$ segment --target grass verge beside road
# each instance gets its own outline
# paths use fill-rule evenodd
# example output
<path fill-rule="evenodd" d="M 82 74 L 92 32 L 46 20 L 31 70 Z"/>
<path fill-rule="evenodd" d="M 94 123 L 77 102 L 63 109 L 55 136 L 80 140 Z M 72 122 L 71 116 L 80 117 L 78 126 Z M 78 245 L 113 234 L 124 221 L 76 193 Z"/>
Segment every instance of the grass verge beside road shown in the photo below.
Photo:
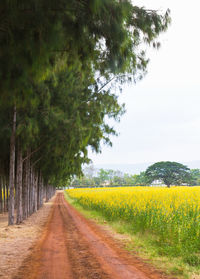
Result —
<path fill-rule="evenodd" d="M 72 205 L 87 218 L 93 220 L 104 227 L 111 232 L 114 237 L 121 240 L 125 249 L 126 249 L 131 253 L 154 265 L 155 267 L 160 269 L 173 276 L 179 278 L 200 279 L 200 266 L 195 264 L 194 265 L 186 263 L 184 257 L 175 257 L 168 255 L 167 251 L 167 247 L 161 247 L 155 236 L 148 232 L 142 233 L 137 233 L 133 232 L 132 226 L 127 222 L 121 220 L 115 221 L 111 221 L 103 215 L 99 211 L 86 209 L 69 196 L 65 190 L 64 194 L 67 201 Z M 196 260 L 191 258 L 187 260 L 195 261 Z"/>

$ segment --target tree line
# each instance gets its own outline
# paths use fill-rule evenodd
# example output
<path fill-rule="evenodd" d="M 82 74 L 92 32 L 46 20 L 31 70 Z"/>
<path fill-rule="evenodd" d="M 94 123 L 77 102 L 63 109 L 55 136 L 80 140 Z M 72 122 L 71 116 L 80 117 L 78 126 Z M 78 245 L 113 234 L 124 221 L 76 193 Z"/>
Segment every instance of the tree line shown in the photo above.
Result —
<path fill-rule="evenodd" d="M 145 172 L 140 172 L 140 174 L 132 174 L 124 173 L 118 170 L 106 169 L 100 168 L 102 169 L 95 169 L 92 165 L 90 166 L 85 168 L 84 171 L 84 175 L 80 177 L 75 177 L 71 180 L 70 185 L 70 186 L 75 187 L 98 187 L 105 186 L 103 187 L 109 186 L 107 187 L 114 186 L 144 186 L 149 185 L 145 176 Z"/>
<path fill-rule="evenodd" d="M 179 163 L 173 162 L 159 162 L 152 165 L 145 171 L 143 171 L 138 174 L 132 174 L 124 173 L 118 170 L 106 169 L 97 169 L 92 165 L 85 167 L 84 171 L 84 175 L 78 177 L 74 177 L 69 184 L 70 186 L 79 188 L 80 187 L 94 187 L 127 186 L 139 186 L 162 185 L 167 185 L 168 187 L 171 185 L 175 185 L 200 186 L 200 169 L 191 169 Z"/>
<path fill-rule="evenodd" d="M 162 13 L 133 5 L 129 0 L 120 1 L 116 0 L 50 0 L 10 1 L 2 0 L 0 6 L 0 144 L 1 148 L 0 157 L 0 210 L 9 210 L 8 225 L 14 224 L 14 213 L 15 207 L 17 212 L 16 222 L 20 223 L 41 206 L 45 196 L 49 199 L 54 193 L 55 187 L 64 184 L 74 175 L 80 175 L 82 171 L 82 165 L 90 161 L 87 150 L 89 146 L 95 152 L 100 152 L 100 141 L 112 145 L 108 136 L 116 134 L 115 129 L 107 124 L 106 119 L 112 118 L 118 121 L 125 110 L 124 105 L 118 104 L 118 97 L 112 85 L 117 83 L 119 87 L 125 82 L 138 81 L 146 72 L 148 60 L 142 47 L 144 43 L 158 48 L 157 36 L 166 30 L 170 22 L 169 11 Z"/>

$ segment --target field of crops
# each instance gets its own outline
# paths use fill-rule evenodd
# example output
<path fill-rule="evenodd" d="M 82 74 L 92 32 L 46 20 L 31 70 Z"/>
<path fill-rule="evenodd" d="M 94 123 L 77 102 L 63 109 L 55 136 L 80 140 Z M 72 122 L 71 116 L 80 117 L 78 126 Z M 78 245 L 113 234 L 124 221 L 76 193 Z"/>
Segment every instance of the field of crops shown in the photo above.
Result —
<path fill-rule="evenodd" d="M 108 220 L 121 220 L 128 223 L 134 233 L 140 232 L 147 232 L 155 236 L 155 240 L 163 250 L 163 253 L 167 253 L 176 256 L 185 256 L 188 263 L 192 265 L 200 265 L 200 259 L 199 255 L 200 251 L 200 187 L 188 187 L 156 188 L 150 187 L 123 187 L 118 188 L 74 189 L 67 190 L 68 195 L 75 200 L 85 208 L 99 211 Z"/>

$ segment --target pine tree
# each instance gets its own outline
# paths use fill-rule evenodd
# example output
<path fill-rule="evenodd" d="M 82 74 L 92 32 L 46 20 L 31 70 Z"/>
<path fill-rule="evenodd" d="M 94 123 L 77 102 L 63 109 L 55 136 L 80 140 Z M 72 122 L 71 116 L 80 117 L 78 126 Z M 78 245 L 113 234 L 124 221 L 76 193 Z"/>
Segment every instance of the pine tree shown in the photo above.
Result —
<path fill-rule="evenodd" d="M 170 19 L 168 10 L 164 15 L 132 5 L 130 0 L 121 1 L 113 0 L 61 0 L 53 1 L 42 0 L 18 1 L 14 0 L 10 1 L 2 0 L 0 6 L 0 99 L 0 143 L 4 148 L 0 157 L 0 175 L 8 192 L 8 179 L 9 181 L 9 224 L 14 224 L 14 188 L 16 188 L 17 214 L 17 223 L 22 222 L 22 210 L 24 219 L 42 204 L 44 191 L 48 200 L 53 191 L 52 184 L 59 185 L 75 174 L 81 174 L 81 165 L 89 162 L 87 150 L 90 145 L 96 152 L 100 152 L 100 141 L 111 144 L 109 136 L 117 133 L 105 122 L 106 116 L 117 120 L 124 111 L 124 107 L 118 104 L 118 98 L 112 91 L 111 80 L 121 83 L 130 80 L 135 80 L 145 73 L 148 62 L 144 52 L 138 47 L 143 43 L 151 44 L 155 47 L 160 46 L 156 41 L 158 35 L 167 29 Z"/>

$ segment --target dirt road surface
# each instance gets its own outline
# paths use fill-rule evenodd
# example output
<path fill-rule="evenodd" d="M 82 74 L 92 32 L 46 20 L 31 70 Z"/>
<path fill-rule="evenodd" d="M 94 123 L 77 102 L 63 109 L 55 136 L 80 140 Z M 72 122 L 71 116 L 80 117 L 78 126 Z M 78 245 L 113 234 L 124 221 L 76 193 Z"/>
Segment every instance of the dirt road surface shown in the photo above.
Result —
<path fill-rule="evenodd" d="M 8 213 L 1 213 L 0 216 L 0 279 L 12 279 L 14 274 L 16 274 L 17 271 L 31 251 L 33 246 L 43 233 L 45 227 L 49 218 L 54 203 L 55 195 L 52 199 L 47 202 L 45 202 L 41 208 L 30 216 L 19 225 L 8 226 Z"/>
<path fill-rule="evenodd" d="M 132 256 L 127 252 L 120 248 L 116 241 L 111 237 L 101 228 L 93 222 L 86 219 L 70 205 L 66 202 L 62 193 L 58 193 L 55 200 L 49 219 L 41 238 L 34 247 L 31 254 L 23 263 L 14 279 L 156 279 L 167 278 L 164 274 L 154 269 L 147 264 Z"/>

